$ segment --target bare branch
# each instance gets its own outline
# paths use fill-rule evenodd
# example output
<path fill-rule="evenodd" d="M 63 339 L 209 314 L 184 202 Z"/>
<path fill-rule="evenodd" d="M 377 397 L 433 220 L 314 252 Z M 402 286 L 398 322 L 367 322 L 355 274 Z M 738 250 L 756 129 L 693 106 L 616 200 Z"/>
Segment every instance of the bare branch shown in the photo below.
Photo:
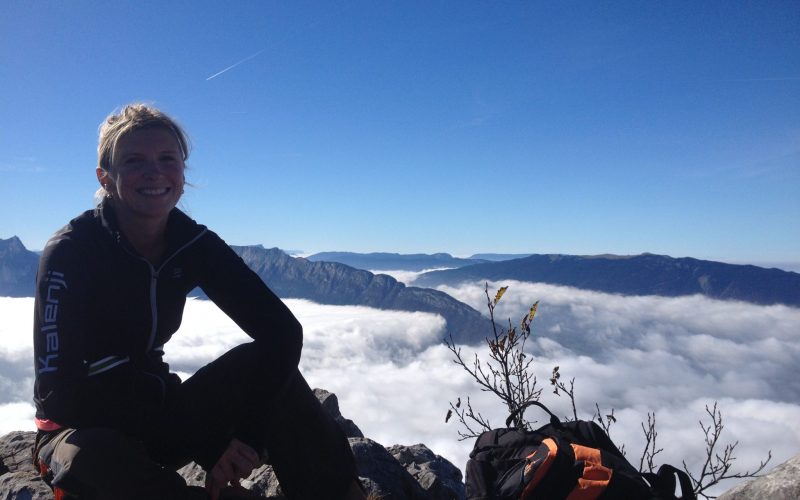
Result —
<path fill-rule="evenodd" d="M 715 450 L 719 443 L 720 437 L 724 428 L 721 412 L 716 401 L 711 409 L 706 405 L 705 410 L 711 421 L 707 426 L 702 420 L 698 422 L 703 431 L 706 447 L 704 461 L 698 476 L 693 475 L 689 470 L 685 460 L 683 464 L 684 469 L 694 485 L 694 493 L 705 498 L 715 498 L 705 493 L 708 489 L 725 480 L 758 477 L 772 458 L 770 450 L 766 459 L 761 461 L 758 467 L 752 471 L 738 472 L 731 472 L 735 459 L 734 451 L 738 445 L 738 441 L 731 444 L 726 444 L 721 454 Z"/>
<path fill-rule="evenodd" d="M 453 362 L 462 367 L 477 383 L 481 391 L 492 393 L 501 400 L 509 413 L 515 412 L 528 401 L 538 400 L 541 394 L 541 389 L 537 387 L 537 379 L 531 372 L 533 358 L 524 352 L 527 340 L 531 333 L 531 323 L 535 314 L 538 302 L 533 305 L 517 327 L 508 319 L 508 328 L 502 328 L 496 323 L 494 313 L 496 306 L 508 288 L 502 286 L 493 297 L 489 294 L 488 282 L 484 290 L 492 330 L 490 335 L 484 340 L 487 350 L 484 356 L 476 352 L 470 362 L 466 360 L 451 334 L 444 341 L 454 357 Z M 471 407 L 455 409 L 451 402 L 451 411 L 460 416 L 459 420 L 467 432 L 463 434 L 473 434 L 477 427 L 482 429 L 483 421 L 479 413 L 473 411 L 470 417 Z M 529 427 L 529 423 L 522 414 L 518 413 L 514 423 L 520 428 Z"/>
<path fill-rule="evenodd" d="M 450 408 L 448 411 L 448 421 L 451 415 L 455 415 L 457 419 L 465 431 L 458 430 L 459 440 L 464 440 L 477 437 L 483 432 L 492 429 L 490 422 L 479 413 L 474 410 L 468 397 L 465 405 L 462 409 L 460 397 L 457 404 L 450 403 Z"/>
<path fill-rule="evenodd" d="M 565 417 L 565 420 L 570 421 L 577 421 L 578 419 L 574 393 L 574 383 L 576 379 L 572 378 L 569 383 L 569 388 L 560 380 L 561 376 L 559 370 L 559 366 L 555 366 L 553 369 L 550 380 L 551 386 L 554 386 L 553 394 L 560 396 L 562 393 L 567 395 L 570 400 L 573 414 L 572 418 Z"/>
<path fill-rule="evenodd" d="M 647 466 L 647 472 L 654 472 L 656 467 L 654 462 L 655 456 L 662 452 L 664 448 L 656 448 L 656 441 L 658 434 L 656 427 L 656 414 L 648 412 L 647 417 L 647 426 L 642 422 L 640 425 L 645 436 L 646 442 L 640 459 L 639 472 L 645 472 L 645 463 Z"/>

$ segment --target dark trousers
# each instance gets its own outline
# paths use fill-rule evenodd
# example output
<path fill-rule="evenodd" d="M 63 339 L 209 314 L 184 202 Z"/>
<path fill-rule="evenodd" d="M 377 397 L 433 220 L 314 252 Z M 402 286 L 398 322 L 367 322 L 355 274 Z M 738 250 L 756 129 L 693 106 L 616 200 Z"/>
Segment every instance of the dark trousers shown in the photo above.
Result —
<path fill-rule="evenodd" d="M 353 457 L 346 437 L 334 420 L 323 409 L 299 371 L 282 360 L 276 359 L 256 341 L 235 348 L 203 368 L 179 386 L 164 411 L 152 414 L 142 428 L 146 430 L 131 436 L 125 429 L 103 428 L 72 429 L 59 433 L 40 448 L 38 456 L 52 472 L 54 485 L 82 498 L 103 499 L 185 499 L 206 498 L 203 490 L 188 487 L 175 470 L 193 460 L 209 471 L 234 436 L 262 453 L 266 451 L 285 495 L 291 499 L 340 499 L 357 474 Z"/>

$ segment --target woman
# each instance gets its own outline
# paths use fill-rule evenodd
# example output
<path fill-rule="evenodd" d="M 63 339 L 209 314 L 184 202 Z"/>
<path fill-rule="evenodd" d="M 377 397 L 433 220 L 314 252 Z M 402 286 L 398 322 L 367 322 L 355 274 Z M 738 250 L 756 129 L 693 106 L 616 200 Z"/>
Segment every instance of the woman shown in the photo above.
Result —
<path fill-rule="evenodd" d="M 195 499 L 224 497 L 268 455 L 287 498 L 362 498 L 352 454 L 344 434 L 324 411 L 297 369 L 302 343 L 302 328 L 290 311 L 216 234 L 196 223 L 175 207 L 184 190 L 188 142 L 182 129 L 168 116 L 149 105 L 133 104 L 106 118 L 100 129 L 96 173 L 102 198 L 95 210 L 84 212 L 55 234 L 43 252 L 38 273 L 34 331 L 36 375 L 35 392 L 37 434 L 36 461 L 52 486 L 78 498 Z M 163 360 L 163 346 L 180 326 L 186 294 L 197 285 L 252 338 L 254 342 L 237 346 L 182 383 Z M 205 489 L 187 486 L 175 469 L 194 459 L 208 472 Z"/>

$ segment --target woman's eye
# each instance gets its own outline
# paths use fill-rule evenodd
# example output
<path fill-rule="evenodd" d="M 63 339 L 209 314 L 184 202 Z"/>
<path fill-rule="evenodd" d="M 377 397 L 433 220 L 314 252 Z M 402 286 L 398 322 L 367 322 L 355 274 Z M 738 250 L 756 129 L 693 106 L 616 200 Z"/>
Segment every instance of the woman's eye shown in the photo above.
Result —
<path fill-rule="evenodd" d="M 161 158 L 161 163 L 163 167 L 171 169 L 180 169 L 183 165 L 182 161 L 179 157 L 175 156 L 170 156 Z"/>
<path fill-rule="evenodd" d="M 128 158 L 122 163 L 127 167 L 137 167 L 142 164 L 142 163 L 141 159 L 135 158 Z"/>

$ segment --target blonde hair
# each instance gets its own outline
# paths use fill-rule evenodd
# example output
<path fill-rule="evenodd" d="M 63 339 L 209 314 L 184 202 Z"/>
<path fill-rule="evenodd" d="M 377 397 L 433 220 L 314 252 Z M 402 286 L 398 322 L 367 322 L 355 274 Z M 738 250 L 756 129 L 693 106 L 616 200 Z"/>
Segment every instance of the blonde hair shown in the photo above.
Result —
<path fill-rule="evenodd" d="M 117 144 L 122 137 L 134 131 L 147 128 L 163 128 L 170 131 L 174 134 L 184 160 L 189 159 L 190 145 L 187 135 L 183 129 L 176 121 L 160 110 L 150 105 L 142 103 L 132 103 L 124 106 L 121 110 L 113 112 L 102 122 L 99 128 L 99 134 L 97 154 L 97 165 L 107 173 L 111 171 L 113 156 Z M 95 194 L 95 198 L 98 202 L 107 194 L 102 186 Z"/>

